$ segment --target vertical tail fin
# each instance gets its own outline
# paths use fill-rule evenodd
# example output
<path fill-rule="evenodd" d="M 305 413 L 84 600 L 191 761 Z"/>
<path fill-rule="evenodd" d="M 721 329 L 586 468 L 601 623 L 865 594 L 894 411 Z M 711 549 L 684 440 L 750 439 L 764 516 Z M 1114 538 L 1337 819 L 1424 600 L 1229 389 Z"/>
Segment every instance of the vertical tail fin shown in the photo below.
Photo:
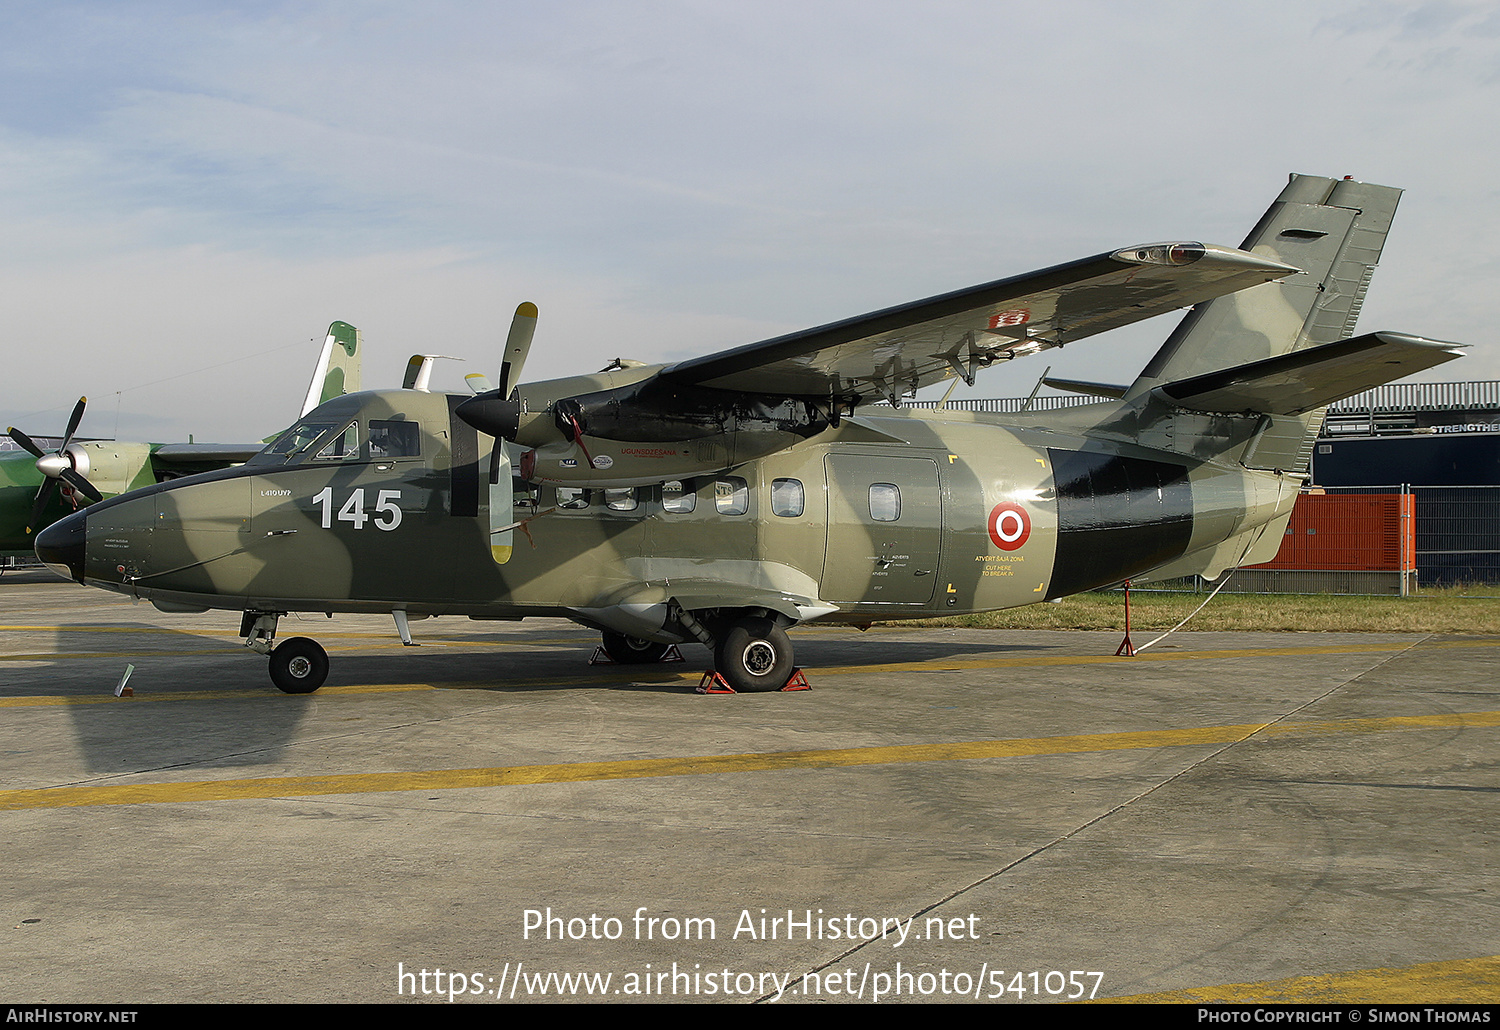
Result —
<path fill-rule="evenodd" d="M 1194 309 L 1170 336 L 1131 387 L 1128 396 L 1135 397 L 1164 384 L 1350 337 L 1399 200 L 1400 189 L 1355 182 L 1296 174 L 1244 242 L 1241 248 L 1297 266 L 1303 273 L 1211 301 Z M 1297 416 L 1272 416 L 1241 459 L 1250 467 L 1304 471 L 1323 413 L 1321 409 Z"/>
<path fill-rule="evenodd" d="M 358 329 L 342 321 L 335 321 L 330 326 L 300 414 L 304 415 L 325 401 L 347 393 L 358 392 L 361 388 L 361 334 Z"/>

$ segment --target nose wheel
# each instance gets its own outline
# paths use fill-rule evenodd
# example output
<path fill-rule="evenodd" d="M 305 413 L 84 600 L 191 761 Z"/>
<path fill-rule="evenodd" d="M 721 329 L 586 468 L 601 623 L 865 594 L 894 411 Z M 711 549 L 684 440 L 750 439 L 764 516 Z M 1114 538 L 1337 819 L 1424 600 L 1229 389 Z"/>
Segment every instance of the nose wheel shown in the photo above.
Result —
<path fill-rule="evenodd" d="M 286 613 L 248 610 L 243 613 L 240 632 L 248 649 L 269 656 L 269 670 L 272 681 L 283 693 L 302 694 L 315 692 L 325 682 L 329 669 L 328 655 L 322 646 L 310 638 L 294 637 L 275 643 L 275 636 L 278 620 Z"/>
<path fill-rule="evenodd" d="M 329 668 L 329 660 L 325 649 L 314 640 L 303 637 L 287 638 L 276 646 L 270 655 L 270 677 L 279 689 L 290 694 L 304 694 L 316 691 L 325 682 Z"/>

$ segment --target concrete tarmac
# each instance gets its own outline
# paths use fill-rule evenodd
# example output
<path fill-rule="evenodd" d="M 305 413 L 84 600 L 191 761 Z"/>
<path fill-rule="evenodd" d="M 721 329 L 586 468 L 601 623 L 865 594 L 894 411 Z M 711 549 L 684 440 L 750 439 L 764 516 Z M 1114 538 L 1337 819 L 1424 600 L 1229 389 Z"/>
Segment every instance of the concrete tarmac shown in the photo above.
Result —
<path fill-rule="evenodd" d="M 0 577 L 0 804 L 6 956 L 0 964 L 0 998 L 20 1003 L 520 1001 L 1044 1001 L 1099 999 L 1494 1003 L 1500 993 L 1500 887 L 1495 876 L 1500 754 L 1500 638 L 1420 635 L 1179 633 L 1135 659 L 1113 658 L 1118 634 L 805 627 L 792 635 L 811 691 L 703 697 L 693 692 L 709 655 L 688 646 L 685 663 L 633 668 L 586 665 L 597 636 L 566 622 L 481 623 L 452 618 L 412 623 L 419 647 L 403 648 L 388 617 L 284 618 L 279 636 L 314 636 L 332 656 L 330 682 L 314 696 L 283 696 L 237 639 L 237 614 L 171 615 L 37 572 Z M 129 663 L 133 698 L 111 694 Z"/>

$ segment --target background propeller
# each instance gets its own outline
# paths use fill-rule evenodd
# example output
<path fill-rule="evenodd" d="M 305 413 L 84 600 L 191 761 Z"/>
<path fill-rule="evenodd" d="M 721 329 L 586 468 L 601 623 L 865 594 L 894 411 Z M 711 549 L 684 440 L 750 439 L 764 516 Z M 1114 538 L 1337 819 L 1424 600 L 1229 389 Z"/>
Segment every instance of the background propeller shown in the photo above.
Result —
<path fill-rule="evenodd" d="M 78 457 L 68 450 L 72 438 L 82 419 L 86 405 L 86 397 L 82 397 L 77 403 L 69 420 L 64 437 L 57 451 L 50 454 L 44 451 L 25 433 L 14 427 L 9 427 L 8 434 L 17 444 L 37 458 L 36 467 L 44 478 L 38 491 L 26 531 L 32 533 L 50 501 L 59 481 L 94 501 L 103 500 L 103 495 L 84 475 L 87 469 L 85 458 L 84 468 L 80 471 Z"/>

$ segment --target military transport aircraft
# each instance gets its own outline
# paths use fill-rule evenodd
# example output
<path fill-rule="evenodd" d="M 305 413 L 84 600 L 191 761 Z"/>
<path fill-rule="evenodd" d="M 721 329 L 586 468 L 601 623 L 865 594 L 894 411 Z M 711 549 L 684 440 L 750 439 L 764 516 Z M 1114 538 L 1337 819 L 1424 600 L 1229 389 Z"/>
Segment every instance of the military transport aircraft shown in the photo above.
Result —
<path fill-rule="evenodd" d="M 244 462 L 262 449 L 264 442 L 248 444 L 163 444 L 100 440 L 75 441 L 73 437 L 83 417 L 87 398 L 81 398 L 72 412 L 64 435 L 53 448 L 50 440 L 46 447 L 14 426 L 7 433 L 21 450 L 0 455 L 0 558 L 32 554 L 37 530 L 91 502 L 147 485 Z M 322 402 L 360 388 L 360 333 L 355 327 L 337 321 L 329 327 L 300 414 L 305 415 Z"/>
<path fill-rule="evenodd" d="M 854 624 L 1019 606 L 1133 579 L 1220 574 L 1277 553 L 1327 403 L 1458 356 L 1457 346 L 1394 333 L 1351 334 L 1400 193 L 1395 188 L 1295 175 L 1239 250 L 1184 242 L 1134 246 L 668 366 L 619 361 L 601 373 L 516 386 L 537 319 L 532 304 L 519 308 L 494 387 L 469 398 L 414 389 L 350 394 L 320 405 L 244 466 L 157 485 L 88 507 L 40 534 L 37 555 L 75 581 L 148 599 L 165 611 L 239 610 L 246 646 L 270 656 L 272 681 L 288 693 L 315 691 L 329 670 L 325 650 L 307 637 L 274 642 L 278 618 L 289 612 L 390 612 L 405 636 L 408 615 L 505 619 L 561 615 L 603 632 L 606 650 L 619 662 L 658 660 L 668 645 L 696 640 L 713 648 L 715 669 L 735 690 L 779 690 L 794 670 L 787 628 L 811 619 Z M 1096 333 L 1188 305 L 1195 306 L 1130 386 L 1083 385 L 1107 399 L 1080 408 L 1009 415 L 899 408 L 902 397 L 926 386 Z"/>

